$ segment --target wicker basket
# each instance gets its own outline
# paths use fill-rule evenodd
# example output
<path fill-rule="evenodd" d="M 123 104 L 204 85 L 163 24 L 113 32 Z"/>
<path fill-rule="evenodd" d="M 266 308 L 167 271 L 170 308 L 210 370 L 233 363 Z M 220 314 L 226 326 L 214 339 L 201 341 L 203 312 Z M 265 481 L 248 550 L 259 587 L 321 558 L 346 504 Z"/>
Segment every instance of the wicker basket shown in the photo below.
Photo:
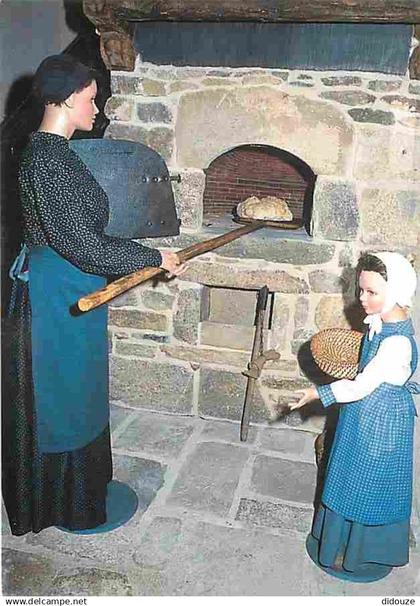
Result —
<path fill-rule="evenodd" d="M 360 345 L 363 334 L 355 330 L 336 328 L 329 328 L 321 331 L 313 336 L 310 342 L 310 347 L 314 360 L 322 371 L 332 377 L 339 379 L 354 379 L 357 374 Z"/>

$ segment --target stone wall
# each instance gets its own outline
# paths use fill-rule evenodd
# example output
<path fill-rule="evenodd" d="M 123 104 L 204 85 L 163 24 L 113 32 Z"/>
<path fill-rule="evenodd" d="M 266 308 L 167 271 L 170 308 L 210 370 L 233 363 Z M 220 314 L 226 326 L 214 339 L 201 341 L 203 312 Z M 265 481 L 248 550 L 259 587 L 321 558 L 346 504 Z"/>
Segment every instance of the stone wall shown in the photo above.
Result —
<path fill-rule="evenodd" d="M 259 382 L 252 413 L 253 422 L 287 424 L 301 430 L 322 430 L 325 418 L 316 406 L 284 416 L 285 405 L 294 397 L 291 392 L 310 383 L 304 372 L 308 339 L 320 329 L 333 326 L 360 327 L 360 311 L 354 301 L 354 265 L 361 250 L 397 250 L 415 257 L 418 270 L 420 263 L 420 85 L 403 77 L 363 73 L 333 73 L 251 69 L 179 68 L 138 64 L 134 73 L 112 73 L 113 95 L 106 108 L 111 122 L 107 132 L 108 137 L 142 142 L 157 150 L 165 159 L 171 172 L 181 174 L 182 182 L 174 184 L 177 209 L 182 220 L 181 237 L 160 238 L 144 242 L 158 248 L 180 249 L 221 233 L 203 226 L 204 171 L 215 158 L 234 147 L 246 144 L 269 145 L 296 155 L 316 173 L 311 235 L 262 230 L 189 262 L 187 272 L 179 279 L 142 285 L 112 303 L 110 313 L 111 397 L 123 406 L 190 415 L 240 420 L 247 380 L 242 374 L 250 357 L 249 336 L 235 338 L 237 327 L 225 319 L 213 324 L 206 322 L 209 287 L 232 289 L 232 313 L 238 313 L 234 302 L 243 290 L 256 290 L 267 283 L 274 296 L 271 330 L 266 333 L 266 347 L 274 347 L 282 354 L 279 361 L 268 363 Z M 415 489 L 414 535 L 420 536 L 418 484 Z"/>
<path fill-rule="evenodd" d="M 416 158 L 420 149 L 420 86 L 406 78 L 362 73 L 289 72 L 278 70 L 249 69 L 179 68 L 138 64 L 133 74 L 117 73 L 112 74 L 113 97 L 108 101 L 107 114 L 111 121 L 106 136 L 144 142 L 159 152 L 167 161 L 170 171 L 181 173 L 182 181 L 174 184 L 177 208 L 182 221 L 181 237 L 147 240 L 150 246 L 179 249 L 216 235 L 202 226 L 204 171 L 217 156 L 236 146 L 250 143 L 268 145 L 291 152 L 307 163 L 317 176 L 313 207 L 312 236 L 269 232 L 248 235 L 214 252 L 190 262 L 187 273 L 175 281 L 139 287 L 111 306 L 112 364 L 113 397 L 134 406 L 235 419 L 239 419 L 246 379 L 241 374 L 249 357 L 249 348 L 239 351 L 236 344 L 228 345 L 234 332 L 213 325 L 211 342 L 216 341 L 218 327 L 223 347 L 203 345 L 201 338 L 203 297 L 207 286 L 255 290 L 266 284 L 275 294 L 272 329 L 267 336 L 267 345 L 281 352 L 281 360 L 264 371 L 253 419 L 264 422 L 287 401 L 296 386 L 306 384 L 297 361 L 300 349 L 315 331 L 330 326 L 357 326 L 360 321 L 354 305 L 353 269 L 360 249 L 396 249 L 416 255 L 419 246 L 420 198 L 420 171 Z"/>

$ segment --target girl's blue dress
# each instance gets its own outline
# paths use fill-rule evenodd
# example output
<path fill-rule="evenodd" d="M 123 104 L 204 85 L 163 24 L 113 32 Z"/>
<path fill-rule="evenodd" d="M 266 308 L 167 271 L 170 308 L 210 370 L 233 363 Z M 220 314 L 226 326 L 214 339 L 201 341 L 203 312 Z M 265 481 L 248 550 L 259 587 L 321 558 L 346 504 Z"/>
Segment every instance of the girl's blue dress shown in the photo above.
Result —
<path fill-rule="evenodd" d="M 359 582 L 374 581 L 388 574 L 393 566 L 400 566 L 408 563 L 409 522 L 411 511 L 412 493 L 414 420 L 416 413 L 412 395 L 413 385 L 408 382 L 399 387 L 385 382 L 361 400 L 340 406 L 340 413 L 328 464 L 321 505 L 315 517 L 313 528 L 307 542 L 308 551 L 314 561 L 333 575 Z M 406 320 L 401 322 L 383 324 L 383 330 L 370 341 L 364 337 L 359 368 L 360 372 L 376 354 L 382 341 L 392 335 L 403 335 L 409 338 L 412 346 L 411 370 L 414 374 L 418 359 L 412 322 Z M 320 398 L 325 407 L 336 402 L 331 387 L 325 385 L 317 388 Z"/>

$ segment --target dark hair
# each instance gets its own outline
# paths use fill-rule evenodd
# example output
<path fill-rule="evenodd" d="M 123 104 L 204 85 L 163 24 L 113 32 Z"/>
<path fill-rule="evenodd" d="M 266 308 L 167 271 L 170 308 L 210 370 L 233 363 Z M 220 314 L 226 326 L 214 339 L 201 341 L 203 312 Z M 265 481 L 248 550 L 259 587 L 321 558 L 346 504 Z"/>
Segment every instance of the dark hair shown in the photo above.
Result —
<path fill-rule="evenodd" d="M 378 273 L 387 281 L 387 272 L 385 264 L 378 257 L 373 254 L 367 253 L 362 253 L 358 261 L 356 268 L 355 298 L 358 298 L 360 289 L 359 288 L 359 283 L 360 275 L 362 271 L 370 271 Z"/>
<path fill-rule="evenodd" d="M 33 92 L 44 105 L 51 103 L 57 105 L 63 103 L 72 93 L 80 91 L 90 85 L 92 81 L 96 79 L 96 71 L 79 62 L 70 55 L 62 54 L 49 56 L 41 62 L 35 74 L 33 84 Z"/>
<path fill-rule="evenodd" d="M 358 281 L 361 271 L 369 271 L 379 273 L 386 281 L 388 277 L 385 264 L 378 257 L 373 254 L 369 253 L 363 253 L 360 257 L 356 269 L 356 276 Z"/>

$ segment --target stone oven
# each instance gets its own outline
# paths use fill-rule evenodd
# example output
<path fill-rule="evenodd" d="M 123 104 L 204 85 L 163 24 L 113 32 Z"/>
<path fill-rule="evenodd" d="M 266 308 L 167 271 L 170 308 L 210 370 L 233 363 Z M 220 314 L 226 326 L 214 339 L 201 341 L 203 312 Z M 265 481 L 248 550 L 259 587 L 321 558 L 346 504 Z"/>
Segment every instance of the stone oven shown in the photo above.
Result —
<path fill-rule="evenodd" d="M 326 327 L 359 327 L 361 318 L 354 303 L 354 263 L 362 250 L 396 249 L 414 257 L 418 268 L 420 237 L 420 85 L 414 67 L 402 71 L 364 69 L 324 68 L 174 64 L 147 60 L 135 46 L 114 57 L 105 46 L 115 33 L 103 28 L 104 57 L 111 65 L 112 95 L 105 110 L 110 121 L 105 137 L 143 142 L 162 154 L 171 173 L 181 174 L 181 182 L 173 184 L 181 231 L 180 236 L 145 240 L 150 246 L 180 249 L 237 227 L 232 218 L 232 207 L 250 194 L 275 192 L 288 198 L 305 225 L 294 231 L 266 229 L 245 236 L 217 250 L 190 261 L 183 278 L 142 285 L 111 302 L 109 319 L 112 399 L 121 406 L 240 421 L 246 382 L 243 372 L 250 358 L 257 289 L 267 284 L 270 293 L 265 336 L 267 348 L 275 348 L 282 357 L 265 365 L 251 416 L 252 422 L 287 424 L 300 431 L 322 431 L 325 418 L 314 408 L 307 415 L 281 415 L 294 390 L 309 384 L 304 371 L 305 345 L 313 334 Z M 124 64 L 123 53 L 132 58 Z M 118 32 L 124 41 L 128 33 Z"/>
<path fill-rule="evenodd" d="M 234 214 L 237 204 L 251 196 L 261 198 L 265 196 L 273 196 L 286 200 L 295 220 L 301 223 L 305 223 L 309 232 L 312 204 L 312 200 L 315 176 L 307 165 L 294 156 L 284 151 L 269 146 L 259 145 L 247 145 L 237 147 L 223 154 L 211 162 L 205 172 L 206 178 L 203 199 L 203 222 L 208 225 L 217 218 Z"/>

